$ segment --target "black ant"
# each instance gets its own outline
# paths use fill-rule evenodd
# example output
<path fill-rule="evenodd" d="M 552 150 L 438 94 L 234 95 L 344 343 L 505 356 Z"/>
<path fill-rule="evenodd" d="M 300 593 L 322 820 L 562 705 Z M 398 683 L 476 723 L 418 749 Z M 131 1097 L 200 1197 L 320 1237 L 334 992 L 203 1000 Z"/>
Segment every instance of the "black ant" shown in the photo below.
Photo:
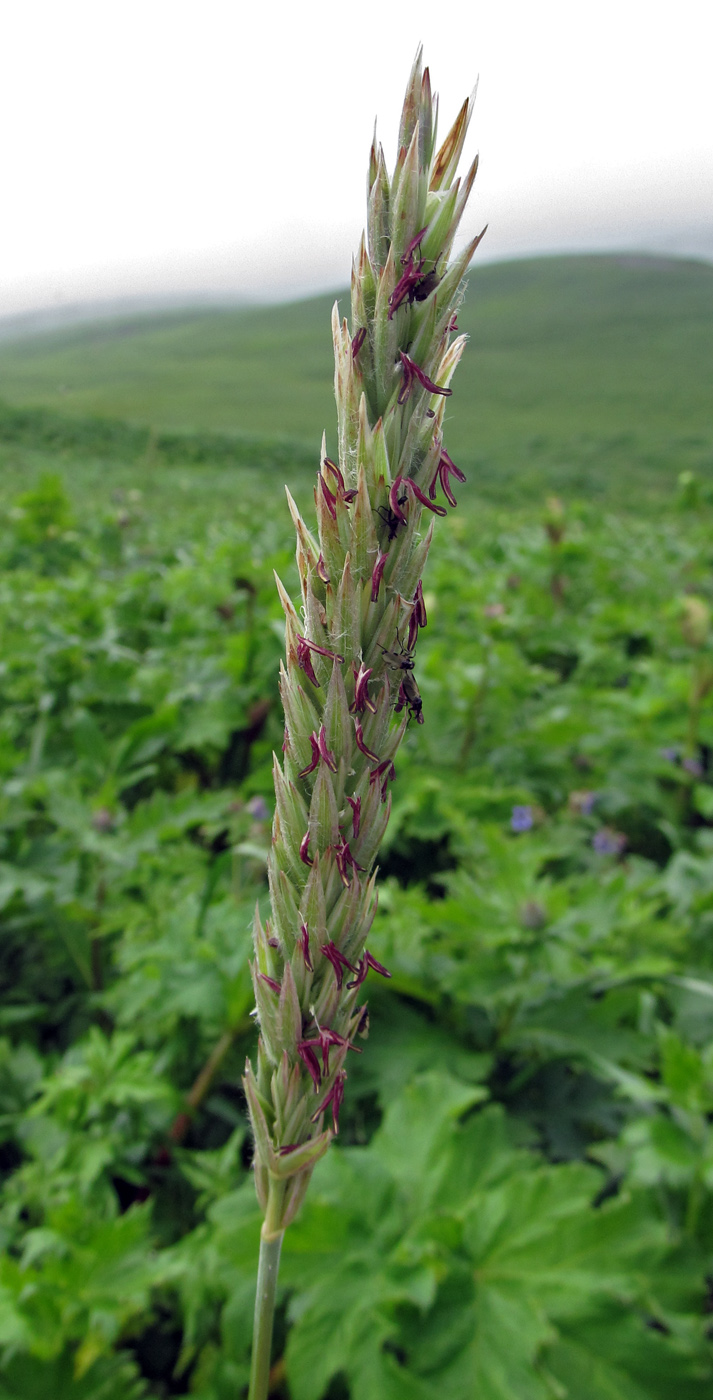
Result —
<path fill-rule="evenodd" d="M 376 507 L 376 512 L 387 527 L 389 531 L 388 538 L 388 542 L 394 541 L 400 524 L 402 523 L 394 511 L 385 506 Z M 409 496 L 405 493 L 398 498 L 398 503 L 401 507 L 406 504 Z"/>

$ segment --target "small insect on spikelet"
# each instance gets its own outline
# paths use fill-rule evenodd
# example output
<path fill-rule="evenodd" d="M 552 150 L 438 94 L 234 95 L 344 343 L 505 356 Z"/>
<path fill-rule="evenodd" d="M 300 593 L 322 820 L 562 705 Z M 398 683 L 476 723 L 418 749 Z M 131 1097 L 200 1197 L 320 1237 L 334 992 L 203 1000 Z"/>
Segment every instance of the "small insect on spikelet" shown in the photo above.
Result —
<path fill-rule="evenodd" d="M 286 619 L 286 662 L 280 680 L 285 716 L 283 759 L 274 766 L 276 805 L 269 868 L 271 915 L 265 926 L 255 914 L 253 976 L 260 1033 L 256 1071 L 248 1062 L 244 1082 L 254 1137 L 255 1186 L 266 1216 L 262 1242 L 278 1242 L 301 1204 L 314 1166 L 338 1131 L 348 1061 L 368 1029 L 364 985 L 368 975 L 390 976 L 365 946 L 376 908 L 374 861 L 389 819 L 395 756 L 410 718 L 423 723 L 423 706 L 413 670 L 417 638 L 427 621 L 421 581 L 436 517 L 457 505 L 452 483 L 466 480 L 443 446 L 443 415 L 452 377 L 466 343 L 456 330 L 463 278 L 482 233 L 448 261 L 478 166 L 474 160 L 462 184 L 456 175 L 474 99 L 466 100 L 443 144 L 436 150 L 436 107 L 419 50 L 410 76 L 401 118 L 396 169 L 389 179 L 381 146 L 372 145 L 368 181 L 368 226 L 352 270 L 351 328 L 332 311 L 339 461 L 329 459 L 323 442 L 315 493 L 317 537 L 309 531 L 290 496 L 302 597 L 299 614 L 278 578 L 277 584 Z M 262 1347 L 259 1280 L 254 1355 Z M 261 1395 L 254 1377 L 251 1397 Z"/>

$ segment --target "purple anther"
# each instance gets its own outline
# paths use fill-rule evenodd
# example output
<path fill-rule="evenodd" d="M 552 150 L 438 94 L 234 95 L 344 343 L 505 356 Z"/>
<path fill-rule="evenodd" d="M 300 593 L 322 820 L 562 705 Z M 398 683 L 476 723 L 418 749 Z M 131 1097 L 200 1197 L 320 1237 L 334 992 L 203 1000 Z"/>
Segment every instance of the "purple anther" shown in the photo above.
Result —
<path fill-rule="evenodd" d="M 388 969 L 387 969 L 372 956 L 368 950 L 365 950 L 365 957 L 368 967 L 387 979 L 390 979 L 392 975 Z"/>
<path fill-rule="evenodd" d="M 419 628 L 425 628 L 427 625 L 427 616 L 422 587 L 422 580 L 419 580 L 414 595 L 414 610 L 416 615 Z"/>
<path fill-rule="evenodd" d="M 396 771 L 392 760 L 387 759 L 371 771 L 369 780 L 370 786 L 377 781 L 382 780 L 381 797 L 383 802 L 385 800 L 389 781 L 393 781 L 396 775 Z"/>
<path fill-rule="evenodd" d="M 300 860 L 306 865 L 311 867 L 313 864 L 313 860 L 309 854 L 310 833 L 307 831 L 300 844 L 299 853 Z"/>
<path fill-rule="evenodd" d="M 350 881 L 348 872 L 351 868 L 356 871 L 362 871 L 363 869 L 356 861 L 351 852 L 349 844 L 342 838 L 338 845 L 333 846 L 334 855 L 340 877 L 345 887 L 349 887 Z"/>
<path fill-rule="evenodd" d="M 360 961 L 357 970 L 355 979 L 347 984 L 348 989 L 358 988 L 364 981 L 370 968 L 387 979 L 391 978 L 392 974 L 369 953 L 366 949 L 364 955 Z"/>
<path fill-rule="evenodd" d="M 304 638 L 298 637 L 297 642 L 297 661 L 299 666 L 315 686 L 319 688 L 319 682 L 314 669 L 311 657 L 309 645 Z"/>
<path fill-rule="evenodd" d="M 353 972 L 358 971 L 346 958 L 336 946 L 331 939 L 329 942 L 321 946 L 321 950 L 324 955 L 330 962 L 334 970 L 338 989 L 341 989 L 343 981 L 344 969 L 347 968 Z"/>
<path fill-rule="evenodd" d="M 391 510 L 401 524 L 407 524 L 407 517 L 403 510 L 399 499 L 403 482 L 402 476 L 397 476 L 391 486 L 389 493 L 389 505 Z"/>
<path fill-rule="evenodd" d="M 278 1150 L 278 1155 L 282 1156 L 286 1156 L 297 1150 L 302 1144 L 288 1144 L 281 1146 Z"/>
<path fill-rule="evenodd" d="M 374 603 L 378 600 L 379 591 L 385 565 L 388 557 L 388 553 L 382 553 L 379 549 L 372 573 L 371 601 Z"/>
<path fill-rule="evenodd" d="M 366 708 L 372 713 L 376 713 L 377 706 L 371 699 L 368 692 L 368 681 L 372 674 L 372 668 L 367 668 L 361 663 L 358 672 L 354 665 L 355 691 L 354 700 L 350 708 L 353 713 L 363 713 Z"/>
<path fill-rule="evenodd" d="M 329 1076 L 329 1052 L 331 1047 L 336 1046 L 362 1053 L 361 1049 L 352 1044 L 348 1039 L 327 1027 L 318 1027 L 318 1034 L 316 1038 L 301 1042 L 301 1045 L 313 1047 L 316 1056 L 317 1050 L 321 1050 L 323 1065 L 322 1074 L 324 1078 Z"/>
<path fill-rule="evenodd" d="M 301 925 L 300 939 L 299 940 L 301 949 L 306 967 L 311 972 L 314 970 L 310 952 L 309 933 L 307 926 L 304 922 Z"/>
<path fill-rule="evenodd" d="M 339 467 L 332 459 L 325 457 L 322 465 L 330 471 L 337 481 L 340 490 L 344 492 L 345 488 L 345 484 L 343 475 Z"/>
<path fill-rule="evenodd" d="M 423 280 L 423 260 L 417 263 L 409 262 L 388 300 L 388 320 L 392 320 L 396 311 L 407 298 L 410 303 L 415 299 L 414 293 L 419 284 Z"/>
<path fill-rule="evenodd" d="M 377 764 L 380 762 L 379 756 L 370 749 L 366 744 L 364 740 L 361 722 L 355 716 L 355 730 L 357 747 L 366 757 Z"/>
<path fill-rule="evenodd" d="M 342 1070 L 337 1075 L 333 1084 L 326 1097 L 312 1116 L 312 1123 L 331 1105 L 332 1109 L 333 1127 L 334 1134 L 338 1136 L 339 1128 L 339 1112 L 343 1101 L 344 1089 L 344 1082 L 347 1074 Z"/>
<path fill-rule="evenodd" d="M 356 361 L 357 357 L 366 337 L 367 332 L 366 327 L 360 327 L 357 331 L 352 339 L 351 346 L 352 360 Z"/>
<path fill-rule="evenodd" d="M 312 761 L 297 775 L 301 780 L 317 768 L 321 755 L 318 741 L 315 735 L 311 733 L 310 738 L 310 742 L 312 749 Z"/>
<path fill-rule="evenodd" d="M 410 614 L 407 641 L 406 646 L 408 651 L 412 652 L 416 644 L 418 636 L 418 621 L 415 608 L 413 608 Z"/>
<path fill-rule="evenodd" d="M 324 725 L 322 725 L 318 737 L 318 747 L 319 753 L 326 765 L 332 773 L 336 773 L 338 766 L 334 754 L 327 748 L 326 733 Z"/>
<path fill-rule="evenodd" d="M 317 574 L 321 581 L 327 586 L 331 581 L 324 562 L 323 555 L 320 553 L 317 564 L 316 569 Z"/>
<path fill-rule="evenodd" d="M 431 511 L 437 515 L 444 516 L 448 513 L 445 508 L 437 504 L 425 494 L 411 478 L 405 478 L 405 484 L 411 487 L 418 500 Z"/>
<path fill-rule="evenodd" d="M 309 1041 L 300 1041 L 297 1046 L 297 1051 L 313 1081 L 315 1093 L 318 1092 L 321 1082 L 321 1073 L 319 1063 L 313 1043 Z"/>
<path fill-rule="evenodd" d="M 358 795 L 356 798 L 347 795 L 347 800 L 351 807 L 353 815 L 352 819 L 353 831 L 353 839 L 357 839 L 359 834 L 361 813 L 361 799 Z"/>
<path fill-rule="evenodd" d="M 400 352 L 402 361 L 402 366 L 403 382 L 396 402 L 400 405 L 404 404 L 407 400 L 411 391 L 414 376 L 412 367 L 412 363 L 407 356 Z"/>
<path fill-rule="evenodd" d="M 462 471 L 452 460 L 446 449 L 441 449 L 440 463 L 447 471 L 455 476 L 458 481 L 465 483 L 467 479 L 465 475 Z"/>
<path fill-rule="evenodd" d="M 279 995 L 281 990 L 281 984 L 276 980 L 263 973 L 258 973 L 259 977 L 267 983 L 273 991 Z"/>
<path fill-rule="evenodd" d="M 458 333 L 457 317 L 457 313 L 454 313 L 451 319 L 447 328 L 447 333 Z"/>
<path fill-rule="evenodd" d="M 453 475 L 462 483 L 466 481 L 465 475 L 456 465 L 445 450 L 441 450 L 439 465 L 437 472 L 437 476 L 440 480 L 442 488 L 447 499 L 452 506 L 456 506 L 457 502 L 450 485 L 449 476 Z M 435 493 L 435 477 L 434 479 L 434 495 Z"/>
<path fill-rule="evenodd" d="M 299 659 L 301 650 L 311 651 L 337 662 L 339 664 L 343 664 L 345 657 L 332 650 L 321 646 L 311 641 L 300 634 L 297 634 L 298 650 L 298 661 Z"/>
<path fill-rule="evenodd" d="M 412 259 L 412 255 L 420 244 L 427 230 L 428 226 L 424 226 L 412 239 L 406 248 L 400 260 L 403 266 Z"/>
<path fill-rule="evenodd" d="M 319 481 L 323 496 L 328 509 L 333 519 L 336 521 L 336 497 L 329 488 L 325 479 L 320 471 L 319 476 Z"/>
<path fill-rule="evenodd" d="M 409 395 L 415 377 L 423 388 L 434 394 L 439 394 L 445 397 L 452 396 L 452 389 L 436 385 L 418 364 L 402 351 L 399 351 L 404 378 L 401 391 L 398 397 L 398 403 L 403 404 Z"/>

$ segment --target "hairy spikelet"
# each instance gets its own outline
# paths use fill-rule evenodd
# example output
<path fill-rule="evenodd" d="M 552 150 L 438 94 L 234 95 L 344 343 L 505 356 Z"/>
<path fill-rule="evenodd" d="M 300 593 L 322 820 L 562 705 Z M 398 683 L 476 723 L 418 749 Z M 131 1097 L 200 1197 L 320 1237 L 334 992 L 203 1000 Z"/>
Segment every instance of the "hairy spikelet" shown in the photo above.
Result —
<path fill-rule="evenodd" d="M 436 517 L 456 505 L 453 484 L 465 480 L 443 445 L 444 404 L 465 343 L 455 324 L 463 278 L 479 237 L 449 264 L 453 240 L 474 180 L 477 161 L 462 184 L 455 177 L 474 103 L 468 98 L 440 149 L 436 149 L 436 104 L 418 52 L 408 84 L 401 120 L 396 168 L 390 180 L 380 145 L 372 145 L 369 168 L 367 230 L 352 268 L 352 327 L 334 311 L 332 320 L 339 459 L 331 462 L 323 444 L 315 491 L 317 535 L 308 529 L 287 493 L 296 535 L 302 607 L 295 606 L 278 579 L 286 623 L 286 659 L 280 682 L 285 715 L 283 758 L 275 761 L 276 807 L 269 870 L 272 914 L 265 928 L 255 914 L 253 976 L 260 1033 L 257 1072 L 248 1064 L 244 1081 L 254 1136 L 256 1186 L 274 1231 L 284 1229 L 298 1209 L 315 1163 L 336 1133 L 350 1053 L 361 1053 L 367 1022 L 364 994 L 367 976 L 390 974 L 371 957 L 366 945 L 376 906 L 374 861 L 388 821 L 397 750 L 409 721 L 423 722 L 422 704 L 413 671 L 418 632 L 427 622 L 421 582 Z"/>

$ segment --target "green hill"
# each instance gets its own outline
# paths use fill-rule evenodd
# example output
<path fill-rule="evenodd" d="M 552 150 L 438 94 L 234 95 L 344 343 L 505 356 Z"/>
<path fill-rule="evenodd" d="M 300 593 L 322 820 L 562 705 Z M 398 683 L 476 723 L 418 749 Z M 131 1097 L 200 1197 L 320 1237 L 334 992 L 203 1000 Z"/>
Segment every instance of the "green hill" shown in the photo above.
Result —
<path fill-rule="evenodd" d="M 697 262 L 623 255 L 544 258 L 485 266 L 472 272 L 459 324 L 472 338 L 458 375 L 448 429 L 449 450 L 490 489 L 505 490 L 524 481 L 533 489 L 645 492 L 689 466 L 713 479 L 711 372 L 713 365 L 713 267 Z M 200 310 L 128 317 L 27 338 L 0 346 L 0 399 L 12 405 L 44 405 L 74 417 L 100 415 L 173 432 L 281 436 L 317 452 L 321 429 L 334 430 L 330 321 L 331 295 L 286 305 L 260 308 Z"/>

